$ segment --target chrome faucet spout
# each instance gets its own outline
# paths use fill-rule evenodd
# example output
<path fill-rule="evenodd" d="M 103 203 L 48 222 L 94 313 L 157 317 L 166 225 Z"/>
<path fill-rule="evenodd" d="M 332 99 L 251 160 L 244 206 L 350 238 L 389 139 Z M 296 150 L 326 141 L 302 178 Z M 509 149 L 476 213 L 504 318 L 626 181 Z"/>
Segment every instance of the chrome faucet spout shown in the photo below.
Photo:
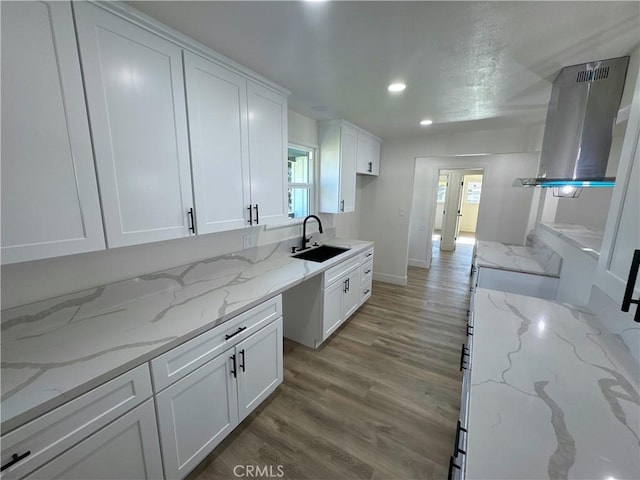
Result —
<path fill-rule="evenodd" d="M 303 229 L 300 250 L 304 250 L 308 248 L 307 244 L 312 237 L 310 235 L 307 239 L 306 232 L 306 228 L 307 222 L 311 217 L 317 221 L 319 228 L 319 233 L 322 234 L 323 230 L 322 224 L 320 218 L 315 215 L 308 215 L 303 222 Z"/>

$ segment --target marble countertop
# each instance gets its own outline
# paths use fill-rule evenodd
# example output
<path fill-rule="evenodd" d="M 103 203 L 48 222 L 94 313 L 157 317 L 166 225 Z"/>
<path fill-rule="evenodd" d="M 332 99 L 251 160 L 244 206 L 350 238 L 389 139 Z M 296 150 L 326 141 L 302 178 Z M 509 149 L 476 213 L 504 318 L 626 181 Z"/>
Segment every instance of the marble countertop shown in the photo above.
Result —
<path fill-rule="evenodd" d="M 324 244 L 348 247 L 348 251 L 320 264 L 290 257 L 291 241 L 260 247 L 209 259 L 60 297 L 2 311 L 1 336 L 1 417 L 3 434 L 22 424 L 220 324 L 291 287 L 372 246 L 372 242 L 344 239 L 332 239 Z"/>
<path fill-rule="evenodd" d="M 561 260 L 557 254 L 548 248 L 545 250 L 537 250 L 527 246 L 508 245 L 499 242 L 489 241 L 477 241 L 475 249 L 475 256 L 474 263 L 478 267 L 492 268 L 539 275 L 558 277 L 560 270 Z"/>
<path fill-rule="evenodd" d="M 604 233 L 602 230 L 598 230 L 579 225 L 547 222 L 539 222 L 538 225 L 571 244 L 592 257 L 598 259 L 601 251 Z"/>
<path fill-rule="evenodd" d="M 640 419 L 639 368 L 620 339 L 608 332 L 588 310 L 535 298 L 478 288 L 474 297 L 474 325 L 466 475 L 467 479 L 635 479 L 640 478 Z"/>

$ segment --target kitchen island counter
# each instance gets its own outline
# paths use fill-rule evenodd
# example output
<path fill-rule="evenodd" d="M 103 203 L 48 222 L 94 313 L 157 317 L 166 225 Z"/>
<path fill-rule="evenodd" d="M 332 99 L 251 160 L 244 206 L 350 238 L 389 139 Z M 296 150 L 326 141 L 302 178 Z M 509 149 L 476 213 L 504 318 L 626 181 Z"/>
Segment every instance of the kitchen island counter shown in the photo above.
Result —
<path fill-rule="evenodd" d="M 609 333 L 587 309 L 535 298 L 479 288 L 474 295 L 474 321 L 466 478 L 519 479 L 547 478 L 606 479 L 640 478 L 640 394 L 638 365 L 620 338 Z"/>
<path fill-rule="evenodd" d="M 490 241 L 478 241 L 475 246 L 474 259 L 474 263 L 476 267 L 491 268 L 510 271 L 531 274 L 555 277 L 559 276 L 561 261 L 560 257 L 550 249 L 546 248 L 542 249 L 537 249 L 526 246 L 510 245 L 498 242 Z"/>

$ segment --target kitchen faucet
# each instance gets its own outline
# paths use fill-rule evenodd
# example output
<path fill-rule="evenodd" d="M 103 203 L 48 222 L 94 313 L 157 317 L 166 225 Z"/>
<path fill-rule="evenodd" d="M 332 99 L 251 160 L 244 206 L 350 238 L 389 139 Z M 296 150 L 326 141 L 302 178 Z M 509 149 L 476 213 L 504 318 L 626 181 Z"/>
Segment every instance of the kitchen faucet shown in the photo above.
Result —
<path fill-rule="evenodd" d="M 310 218 L 314 218 L 318 222 L 319 228 L 319 233 L 322 234 L 323 230 L 322 224 L 320 218 L 315 215 L 308 215 L 303 222 L 303 228 L 301 244 L 301 248 L 298 250 L 304 250 L 308 248 L 307 244 L 313 236 L 306 237 L 306 226 L 307 222 Z"/>

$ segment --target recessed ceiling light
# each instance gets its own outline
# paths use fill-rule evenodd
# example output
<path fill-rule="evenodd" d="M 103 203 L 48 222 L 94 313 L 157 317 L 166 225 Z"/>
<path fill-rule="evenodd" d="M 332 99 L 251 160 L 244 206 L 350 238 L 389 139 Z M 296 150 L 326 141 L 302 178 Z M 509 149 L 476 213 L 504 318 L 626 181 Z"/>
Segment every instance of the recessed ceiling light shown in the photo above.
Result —
<path fill-rule="evenodd" d="M 420 125 L 425 126 L 430 125 L 434 122 L 433 121 L 429 119 L 425 119 L 420 121 Z"/>
<path fill-rule="evenodd" d="M 388 86 L 388 91 L 391 92 L 395 93 L 404 91 L 406 89 L 406 85 L 403 83 L 393 83 Z"/>

